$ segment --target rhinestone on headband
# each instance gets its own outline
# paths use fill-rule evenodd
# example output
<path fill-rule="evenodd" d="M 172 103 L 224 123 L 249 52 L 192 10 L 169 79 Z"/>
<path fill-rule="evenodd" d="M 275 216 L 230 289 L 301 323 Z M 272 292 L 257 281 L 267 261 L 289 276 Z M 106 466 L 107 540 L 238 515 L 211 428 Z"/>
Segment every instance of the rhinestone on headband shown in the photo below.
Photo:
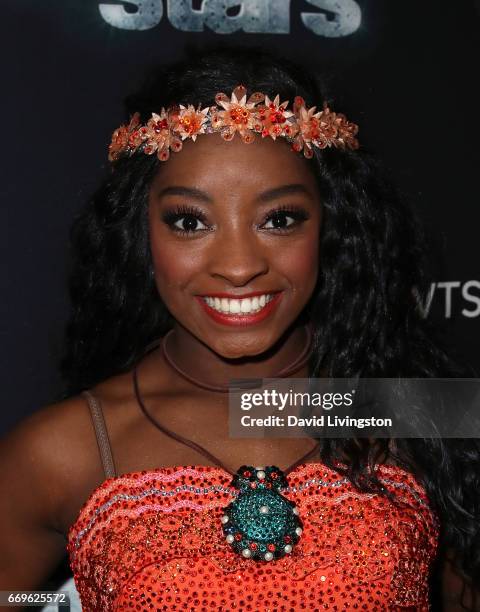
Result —
<path fill-rule="evenodd" d="M 109 148 L 109 161 L 115 161 L 124 153 L 130 155 L 138 151 L 150 155 L 155 154 L 160 161 L 167 161 L 171 151 L 177 152 L 181 150 L 183 141 L 188 138 L 195 140 L 199 134 L 219 132 L 224 140 L 229 141 L 238 133 L 243 142 L 250 143 L 255 139 L 255 134 L 274 139 L 281 136 L 291 142 L 294 151 L 303 153 L 306 158 L 313 158 L 313 146 L 321 149 L 332 147 L 356 150 L 360 145 L 355 137 L 358 132 L 358 126 L 348 121 L 343 114 L 332 112 L 325 103 L 321 111 L 316 112 L 316 107 L 306 108 L 304 99 L 299 96 L 295 97 L 292 110 L 287 109 L 288 101 L 280 102 L 279 94 L 272 100 L 262 93 L 256 92 L 247 97 L 247 90 L 242 84 L 233 89 L 230 99 L 225 93 L 217 93 L 215 100 L 217 105 L 201 109 L 200 104 L 197 109 L 192 105 L 185 106 L 180 104 L 166 109 L 162 108 L 160 114 L 153 113 L 145 125 L 141 125 L 139 112 L 133 115 L 128 125 L 123 125 L 114 131 Z"/>

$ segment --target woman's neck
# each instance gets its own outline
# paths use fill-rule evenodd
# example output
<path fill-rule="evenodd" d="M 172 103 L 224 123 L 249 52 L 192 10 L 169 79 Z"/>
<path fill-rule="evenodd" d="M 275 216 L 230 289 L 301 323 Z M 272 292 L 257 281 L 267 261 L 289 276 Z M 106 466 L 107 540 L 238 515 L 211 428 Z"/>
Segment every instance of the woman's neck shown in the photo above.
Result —
<path fill-rule="evenodd" d="M 309 337 L 305 323 L 299 323 L 291 327 L 271 346 L 265 350 L 261 350 L 261 344 L 257 343 L 245 346 L 246 342 L 242 345 L 242 335 L 238 334 L 233 341 L 226 336 L 223 344 L 217 336 L 215 346 L 219 347 L 218 352 L 197 338 L 180 324 L 176 323 L 165 344 L 170 358 L 178 368 L 195 379 L 206 384 L 227 386 L 230 379 L 241 378 L 267 378 L 274 377 L 294 363 L 305 349 Z M 308 362 L 294 373 L 295 377 L 308 378 Z M 238 357 L 227 357 L 219 352 L 230 354 L 242 354 Z"/>

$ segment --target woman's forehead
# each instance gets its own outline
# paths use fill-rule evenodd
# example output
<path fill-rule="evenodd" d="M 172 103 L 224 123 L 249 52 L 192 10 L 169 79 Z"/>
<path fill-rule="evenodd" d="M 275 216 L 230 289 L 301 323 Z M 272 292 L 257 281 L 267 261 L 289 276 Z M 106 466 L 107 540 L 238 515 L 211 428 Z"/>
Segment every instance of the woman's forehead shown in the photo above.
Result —
<path fill-rule="evenodd" d="M 311 162 L 292 150 L 290 145 L 282 139 L 275 141 L 257 136 L 253 143 L 246 144 L 237 136 L 231 141 L 225 141 L 219 133 L 198 136 L 196 142 L 189 140 L 184 142 L 182 150 L 177 153 L 172 153 L 169 160 L 161 164 L 153 184 L 154 189 L 159 190 L 171 185 L 193 186 L 204 189 L 222 188 L 237 189 L 241 187 L 255 189 L 264 189 L 266 185 L 278 185 L 288 183 L 302 183 L 313 188 L 315 180 L 311 167 Z"/>

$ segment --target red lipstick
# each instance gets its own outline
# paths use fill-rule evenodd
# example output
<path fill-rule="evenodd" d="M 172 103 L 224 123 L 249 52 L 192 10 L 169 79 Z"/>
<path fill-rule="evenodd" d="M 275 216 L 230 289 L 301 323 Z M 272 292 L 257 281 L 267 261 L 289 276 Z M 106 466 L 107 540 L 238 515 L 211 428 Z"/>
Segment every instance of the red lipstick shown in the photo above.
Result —
<path fill-rule="evenodd" d="M 262 321 L 267 317 L 275 310 L 284 292 L 282 291 L 275 294 L 271 300 L 257 313 L 246 314 L 236 313 L 233 314 L 220 312 L 209 306 L 201 296 L 195 296 L 207 314 L 215 321 L 221 324 L 233 326 L 243 326 L 256 324 Z M 210 297 L 229 297 L 233 299 L 241 299 L 237 296 L 233 296 L 226 294 L 209 294 Z M 265 292 L 255 292 L 241 297 L 248 297 L 256 295 L 260 295 Z"/>

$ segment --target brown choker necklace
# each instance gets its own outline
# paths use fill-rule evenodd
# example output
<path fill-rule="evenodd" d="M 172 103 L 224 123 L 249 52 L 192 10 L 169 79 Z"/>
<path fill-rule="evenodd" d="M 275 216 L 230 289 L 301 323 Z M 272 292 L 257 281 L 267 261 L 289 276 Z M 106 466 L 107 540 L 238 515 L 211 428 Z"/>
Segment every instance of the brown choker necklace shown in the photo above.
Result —
<path fill-rule="evenodd" d="M 180 368 L 168 353 L 167 346 L 167 339 L 174 331 L 172 328 L 164 337 L 161 343 L 163 354 L 167 362 L 171 367 L 174 370 L 185 379 L 195 385 L 201 388 L 212 391 L 226 393 L 230 390 L 228 385 L 215 385 L 203 382 L 195 378 Z M 278 378 L 290 376 L 302 368 L 308 361 L 312 352 L 312 341 L 313 337 L 310 325 L 308 323 L 305 327 L 307 334 L 307 339 L 305 345 L 300 354 L 293 362 L 289 364 L 277 373 L 269 378 Z"/>

